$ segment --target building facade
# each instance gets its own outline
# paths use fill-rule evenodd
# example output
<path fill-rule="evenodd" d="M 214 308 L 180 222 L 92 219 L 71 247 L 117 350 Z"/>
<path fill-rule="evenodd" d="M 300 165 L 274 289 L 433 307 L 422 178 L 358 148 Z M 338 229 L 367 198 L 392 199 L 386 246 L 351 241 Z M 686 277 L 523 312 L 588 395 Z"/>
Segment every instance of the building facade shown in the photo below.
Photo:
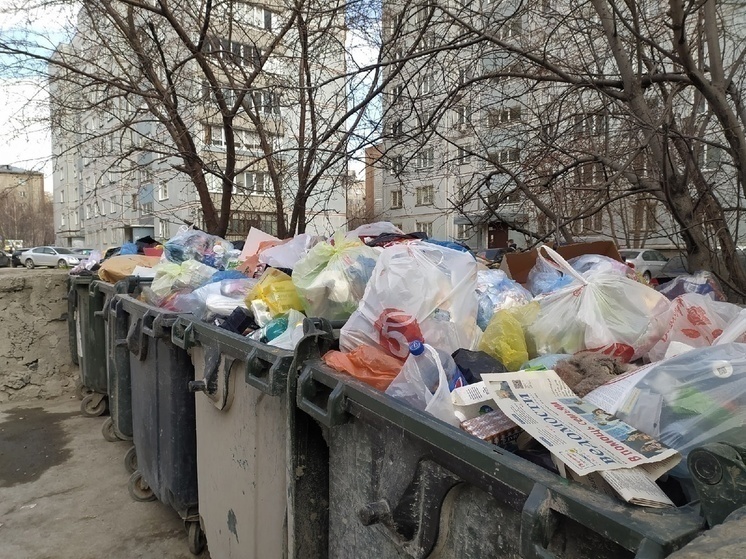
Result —
<path fill-rule="evenodd" d="M 44 189 L 44 177 L 43 173 L 7 165 L 0 165 L 0 247 L 8 250 L 12 248 L 30 246 L 50 241 L 44 234 L 45 207 L 46 201 Z"/>
<path fill-rule="evenodd" d="M 140 96 L 125 91 L 139 84 L 127 72 L 144 72 L 142 82 L 156 83 L 160 75 L 150 75 L 127 56 L 128 45 L 116 43 L 118 35 L 111 33 L 96 40 L 102 21 L 81 10 L 76 37 L 68 44 L 60 45 L 56 55 L 69 66 L 71 61 L 82 60 L 100 75 L 85 88 L 62 64 L 50 66 L 52 98 L 55 229 L 59 245 L 108 248 L 149 235 L 163 242 L 187 224 L 205 228 L 203 205 L 194 181 L 195 170 L 188 162 L 198 160 L 208 195 L 219 213 L 227 176 L 233 193 L 226 238 L 241 241 L 252 226 L 276 235 L 280 218 L 288 224 L 298 190 L 298 158 L 303 152 L 298 135 L 303 107 L 294 97 L 297 68 L 294 63 L 300 56 L 291 32 L 275 40 L 285 16 L 281 4 L 249 4 L 237 1 L 216 6 L 202 51 L 202 65 L 198 64 L 170 28 L 159 29 L 170 40 L 162 43 L 168 59 L 155 73 L 171 74 L 179 99 L 170 106 L 174 117 L 158 118 L 163 107 L 147 98 L 155 94 L 144 85 Z M 307 197 L 306 232 L 327 234 L 346 222 L 346 160 L 339 158 L 325 165 L 314 179 L 315 190 Z M 316 117 L 330 122 L 345 106 L 334 83 L 318 88 L 314 106 Z M 320 75 L 344 75 L 345 53 L 327 48 L 324 64 L 310 69 Z M 182 157 L 184 147 L 178 143 L 186 135 L 195 154 L 189 158 Z M 170 119 L 183 125 L 183 134 L 174 134 Z M 284 211 L 278 213 L 278 200 L 282 201 Z M 122 79 L 125 86 L 111 86 Z"/>

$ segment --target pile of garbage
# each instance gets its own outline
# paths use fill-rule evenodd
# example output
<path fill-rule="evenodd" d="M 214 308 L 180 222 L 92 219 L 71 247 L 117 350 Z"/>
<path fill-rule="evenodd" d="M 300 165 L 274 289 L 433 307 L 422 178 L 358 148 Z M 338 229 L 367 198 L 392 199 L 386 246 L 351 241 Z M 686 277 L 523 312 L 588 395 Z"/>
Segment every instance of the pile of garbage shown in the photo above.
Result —
<path fill-rule="evenodd" d="M 586 253 L 567 259 L 547 245 L 516 257 L 531 264 L 520 278 L 507 255 L 500 269 L 488 269 L 461 245 L 405 233 L 385 221 L 324 238 L 301 234 L 283 241 L 253 229 L 241 247 L 194 229 L 185 229 L 164 244 L 161 257 L 135 255 L 114 257 L 102 263 L 100 272 L 118 267 L 122 258 L 129 258 L 119 274 L 148 273 L 153 281 L 141 294 L 147 303 L 176 312 L 184 312 L 269 345 L 292 350 L 301 338 L 305 316 L 343 322 L 338 349 L 327 352 L 322 359 L 331 367 L 388 394 L 403 405 L 419 409 L 482 440 L 510 450 L 561 475 L 641 505 L 661 507 L 685 503 L 692 497 L 685 463 L 688 451 L 706 442 L 725 441 L 743 445 L 746 382 L 746 312 L 726 301 L 716 279 L 707 272 L 677 278 L 657 290 L 641 281 L 613 250 L 607 255 Z M 676 491 L 661 489 L 661 480 L 676 479 Z"/>

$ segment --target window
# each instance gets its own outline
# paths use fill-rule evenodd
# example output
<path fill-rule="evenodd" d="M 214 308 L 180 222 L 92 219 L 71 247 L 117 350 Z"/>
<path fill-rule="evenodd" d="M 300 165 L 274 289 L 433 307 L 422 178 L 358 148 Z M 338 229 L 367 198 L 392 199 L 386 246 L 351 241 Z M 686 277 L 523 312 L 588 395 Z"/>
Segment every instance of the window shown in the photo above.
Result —
<path fill-rule="evenodd" d="M 431 185 L 427 186 L 419 187 L 416 190 L 416 202 L 418 206 L 427 205 L 432 205 L 434 201 L 434 187 Z"/>
<path fill-rule="evenodd" d="M 76 210 L 73 214 L 74 218 L 74 225 L 77 226 L 79 225 L 79 215 L 77 211 Z"/>
<path fill-rule="evenodd" d="M 248 232 L 251 227 L 257 228 L 269 234 L 276 235 L 278 227 L 276 214 L 272 212 L 258 212 L 233 210 L 230 214 L 226 236 L 245 238 Z"/>
<path fill-rule="evenodd" d="M 455 124 L 459 126 L 466 125 L 470 120 L 470 116 L 468 107 L 462 105 L 454 107 L 455 117 Z"/>
<path fill-rule="evenodd" d="M 244 22 L 252 26 L 269 31 L 272 31 L 272 24 L 274 15 L 271 11 L 264 7 L 241 2 L 235 4 L 236 15 L 242 23 Z"/>
<path fill-rule="evenodd" d="M 143 203 L 141 207 L 141 215 L 152 215 L 153 213 L 153 202 L 146 202 L 148 203 Z"/>
<path fill-rule="evenodd" d="M 159 223 L 159 237 L 163 239 L 168 239 L 170 235 L 169 234 L 169 224 L 168 222 L 164 220 L 160 220 Z"/>
<path fill-rule="evenodd" d="M 138 208 L 138 195 L 136 194 L 132 194 L 131 197 L 131 209 L 135 212 Z"/>
<path fill-rule="evenodd" d="M 521 106 L 515 105 L 516 106 L 504 107 L 488 113 L 488 126 L 495 127 L 502 125 L 515 123 L 521 121 Z"/>
<path fill-rule="evenodd" d="M 224 129 L 219 126 L 206 126 L 206 144 L 217 147 L 225 147 Z"/>
<path fill-rule="evenodd" d="M 472 230 L 472 225 L 468 223 L 464 224 L 456 224 L 456 239 L 463 240 L 467 239 L 471 236 Z"/>
<path fill-rule="evenodd" d="M 271 186 L 268 174 L 263 172 L 257 172 L 253 171 L 239 174 L 236 177 L 236 184 L 240 189 L 244 189 L 248 195 L 265 195 L 269 193 Z"/>
<path fill-rule="evenodd" d="M 699 155 L 699 165 L 704 169 L 711 170 L 715 170 L 719 168 L 723 151 L 720 147 L 709 144 L 703 144 L 702 149 Z"/>
<path fill-rule="evenodd" d="M 583 217 L 582 222 L 582 230 L 589 232 L 599 232 L 602 227 L 602 212 L 598 211 L 592 215 Z"/>
<path fill-rule="evenodd" d="M 403 134 L 403 121 L 395 121 L 392 126 L 392 133 L 393 137 L 401 137 Z"/>
<path fill-rule="evenodd" d="M 522 31 L 522 22 L 519 15 L 507 21 L 505 21 L 498 31 L 498 38 L 502 40 L 513 38 L 520 36 Z"/>
<path fill-rule="evenodd" d="M 20 190 L 18 193 L 20 198 L 26 198 L 27 196 L 27 194 L 25 190 Z"/>
<path fill-rule="evenodd" d="M 166 181 L 162 181 L 159 183 L 158 196 L 159 201 L 165 200 L 169 198 L 169 189 L 168 184 Z"/>
<path fill-rule="evenodd" d="M 432 237 L 432 222 L 416 222 L 416 226 L 415 228 L 417 232 L 425 233 L 428 237 Z"/>
<path fill-rule="evenodd" d="M 222 178 L 213 174 L 206 174 L 205 177 L 208 192 L 218 193 L 222 192 Z"/>
<path fill-rule="evenodd" d="M 112 197 L 110 201 L 110 213 L 116 213 L 116 197 Z"/>
<path fill-rule="evenodd" d="M 85 217 L 86 219 L 90 219 L 91 215 L 91 205 L 89 204 L 88 203 L 85 207 Z"/>
<path fill-rule="evenodd" d="M 595 163 L 590 163 L 581 166 L 576 171 L 576 181 L 579 186 L 596 186 L 604 183 L 605 179 L 602 166 Z"/>
<path fill-rule="evenodd" d="M 434 148 L 425 148 L 421 149 L 416 158 L 417 164 L 418 169 L 432 168 L 434 165 Z"/>
<path fill-rule="evenodd" d="M 392 99 L 392 104 L 397 104 L 403 100 L 405 88 L 403 84 L 400 84 L 393 86 L 391 91 Z"/>
<path fill-rule="evenodd" d="M 520 150 L 517 148 L 513 148 L 511 149 L 503 149 L 498 151 L 490 156 L 495 162 L 500 164 L 505 165 L 517 163 L 520 161 Z"/>
<path fill-rule="evenodd" d="M 241 43 L 222 38 L 220 39 L 213 37 L 206 41 L 205 46 L 206 52 L 213 54 L 218 58 L 226 62 L 232 63 L 244 67 L 258 67 L 261 63 L 260 59 L 263 53 L 253 44 L 249 44 Z"/>
<path fill-rule="evenodd" d="M 61 190 L 59 193 L 60 204 L 65 202 L 65 194 L 64 190 Z"/>
<path fill-rule="evenodd" d="M 97 217 L 100 215 L 100 211 L 99 204 L 98 202 L 94 202 L 93 207 L 94 216 Z"/>
<path fill-rule="evenodd" d="M 257 113 L 263 113 L 267 115 L 280 115 L 280 95 L 274 92 L 263 90 L 252 90 L 249 95 L 249 100 L 252 106 Z"/>
<path fill-rule="evenodd" d="M 466 85 L 473 77 L 473 72 L 471 67 L 466 67 L 464 68 L 460 68 L 458 72 L 458 85 Z"/>
<path fill-rule="evenodd" d="M 65 225 L 65 213 L 61 213 L 60 218 L 60 223 L 61 227 L 64 227 Z"/>
<path fill-rule="evenodd" d="M 391 165 L 391 175 L 399 175 L 403 173 L 404 167 L 403 160 L 403 156 L 399 155 L 392 158 Z"/>
<path fill-rule="evenodd" d="M 402 208 L 403 204 L 402 195 L 402 190 L 396 190 L 391 192 L 391 208 L 393 209 Z"/>
<path fill-rule="evenodd" d="M 461 165 L 469 163 L 471 154 L 471 146 L 459 146 L 457 152 L 457 164 Z"/>
<path fill-rule="evenodd" d="M 594 114 L 586 115 L 580 114 L 574 116 L 574 123 L 573 128 L 574 132 L 580 135 L 604 135 L 606 128 L 606 117 L 602 114 Z"/>
<path fill-rule="evenodd" d="M 433 74 L 425 74 L 422 79 L 420 83 L 420 93 L 423 95 L 427 95 L 433 92 L 435 86 L 435 82 Z"/>

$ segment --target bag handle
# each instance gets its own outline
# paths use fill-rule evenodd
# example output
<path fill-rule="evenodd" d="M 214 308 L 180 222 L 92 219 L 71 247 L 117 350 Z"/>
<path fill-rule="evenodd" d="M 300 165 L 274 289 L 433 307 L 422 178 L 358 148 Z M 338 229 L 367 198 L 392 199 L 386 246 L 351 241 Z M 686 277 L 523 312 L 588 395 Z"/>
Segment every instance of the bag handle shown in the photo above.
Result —
<path fill-rule="evenodd" d="M 727 343 L 735 342 L 739 338 L 746 333 L 746 309 L 742 309 L 736 317 L 723 331 L 720 336 L 716 339 L 712 345 L 721 345 Z"/>
<path fill-rule="evenodd" d="M 546 245 L 542 245 L 537 250 L 538 256 L 552 262 L 557 269 L 566 274 L 571 276 L 586 286 L 589 282 L 580 274 L 557 252 Z M 547 256 L 542 255 L 542 249 L 546 252 Z"/>

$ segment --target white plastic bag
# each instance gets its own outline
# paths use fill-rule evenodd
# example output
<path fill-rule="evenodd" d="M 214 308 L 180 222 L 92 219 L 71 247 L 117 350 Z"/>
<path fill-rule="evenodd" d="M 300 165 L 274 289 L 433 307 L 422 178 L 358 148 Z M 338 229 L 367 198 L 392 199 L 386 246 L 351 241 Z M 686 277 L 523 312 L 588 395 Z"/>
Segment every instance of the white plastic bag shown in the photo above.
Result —
<path fill-rule="evenodd" d="M 460 422 L 456 416 L 451 396 L 448 377 L 437 351 L 426 343 L 423 348 L 429 355 L 427 361 L 428 369 L 422 371 L 416 358 L 412 355 L 406 360 L 400 372 L 391 383 L 385 392 L 389 395 L 406 402 L 417 409 L 422 409 L 440 420 L 455 426 L 459 426 Z M 445 355 L 456 370 L 456 365 L 447 353 Z M 437 378 L 434 377 L 437 368 Z"/>
<path fill-rule="evenodd" d="M 650 361 L 659 361 L 665 357 L 670 345 L 675 342 L 694 348 L 710 346 L 723 332 L 726 327 L 734 320 L 741 310 L 737 305 L 725 302 L 715 301 L 708 296 L 695 293 L 686 293 L 675 298 L 671 303 L 669 310 L 659 318 L 664 326 L 664 333 L 661 339 L 649 350 L 648 357 Z"/>
<path fill-rule="evenodd" d="M 268 248 L 258 253 L 259 262 L 277 268 L 293 269 L 299 260 L 303 258 L 316 243 L 318 239 L 305 233 L 296 235 L 293 239 L 285 243 Z"/>
<path fill-rule="evenodd" d="M 544 245 L 538 252 L 545 252 L 563 272 L 573 278 L 573 283 L 567 287 L 536 298 L 540 305 L 539 315 L 527 331 L 535 343 L 539 355 L 551 353 L 574 353 L 585 350 L 612 355 L 624 361 L 630 361 L 645 355 L 663 334 L 664 326 L 657 318 L 668 310 L 670 303 L 667 298 L 649 287 L 616 273 L 590 271 L 580 275 L 557 253 Z"/>
<path fill-rule="evenodd" d="M 476 289 L 477 262 L 470 254 L 427 243 L 413 242 L 386 247 L 380 255 L 359 306 L 341 330 L 340 345 L 343 351 L 350 351 L 362 345 L 374 346 L 389 354 L 403 359 L 409 355 L 408 344 L 416 339 L 451 353 L 460 348 L 474 349 L 479 337 L 476 321 L 477 307 Z"/>

